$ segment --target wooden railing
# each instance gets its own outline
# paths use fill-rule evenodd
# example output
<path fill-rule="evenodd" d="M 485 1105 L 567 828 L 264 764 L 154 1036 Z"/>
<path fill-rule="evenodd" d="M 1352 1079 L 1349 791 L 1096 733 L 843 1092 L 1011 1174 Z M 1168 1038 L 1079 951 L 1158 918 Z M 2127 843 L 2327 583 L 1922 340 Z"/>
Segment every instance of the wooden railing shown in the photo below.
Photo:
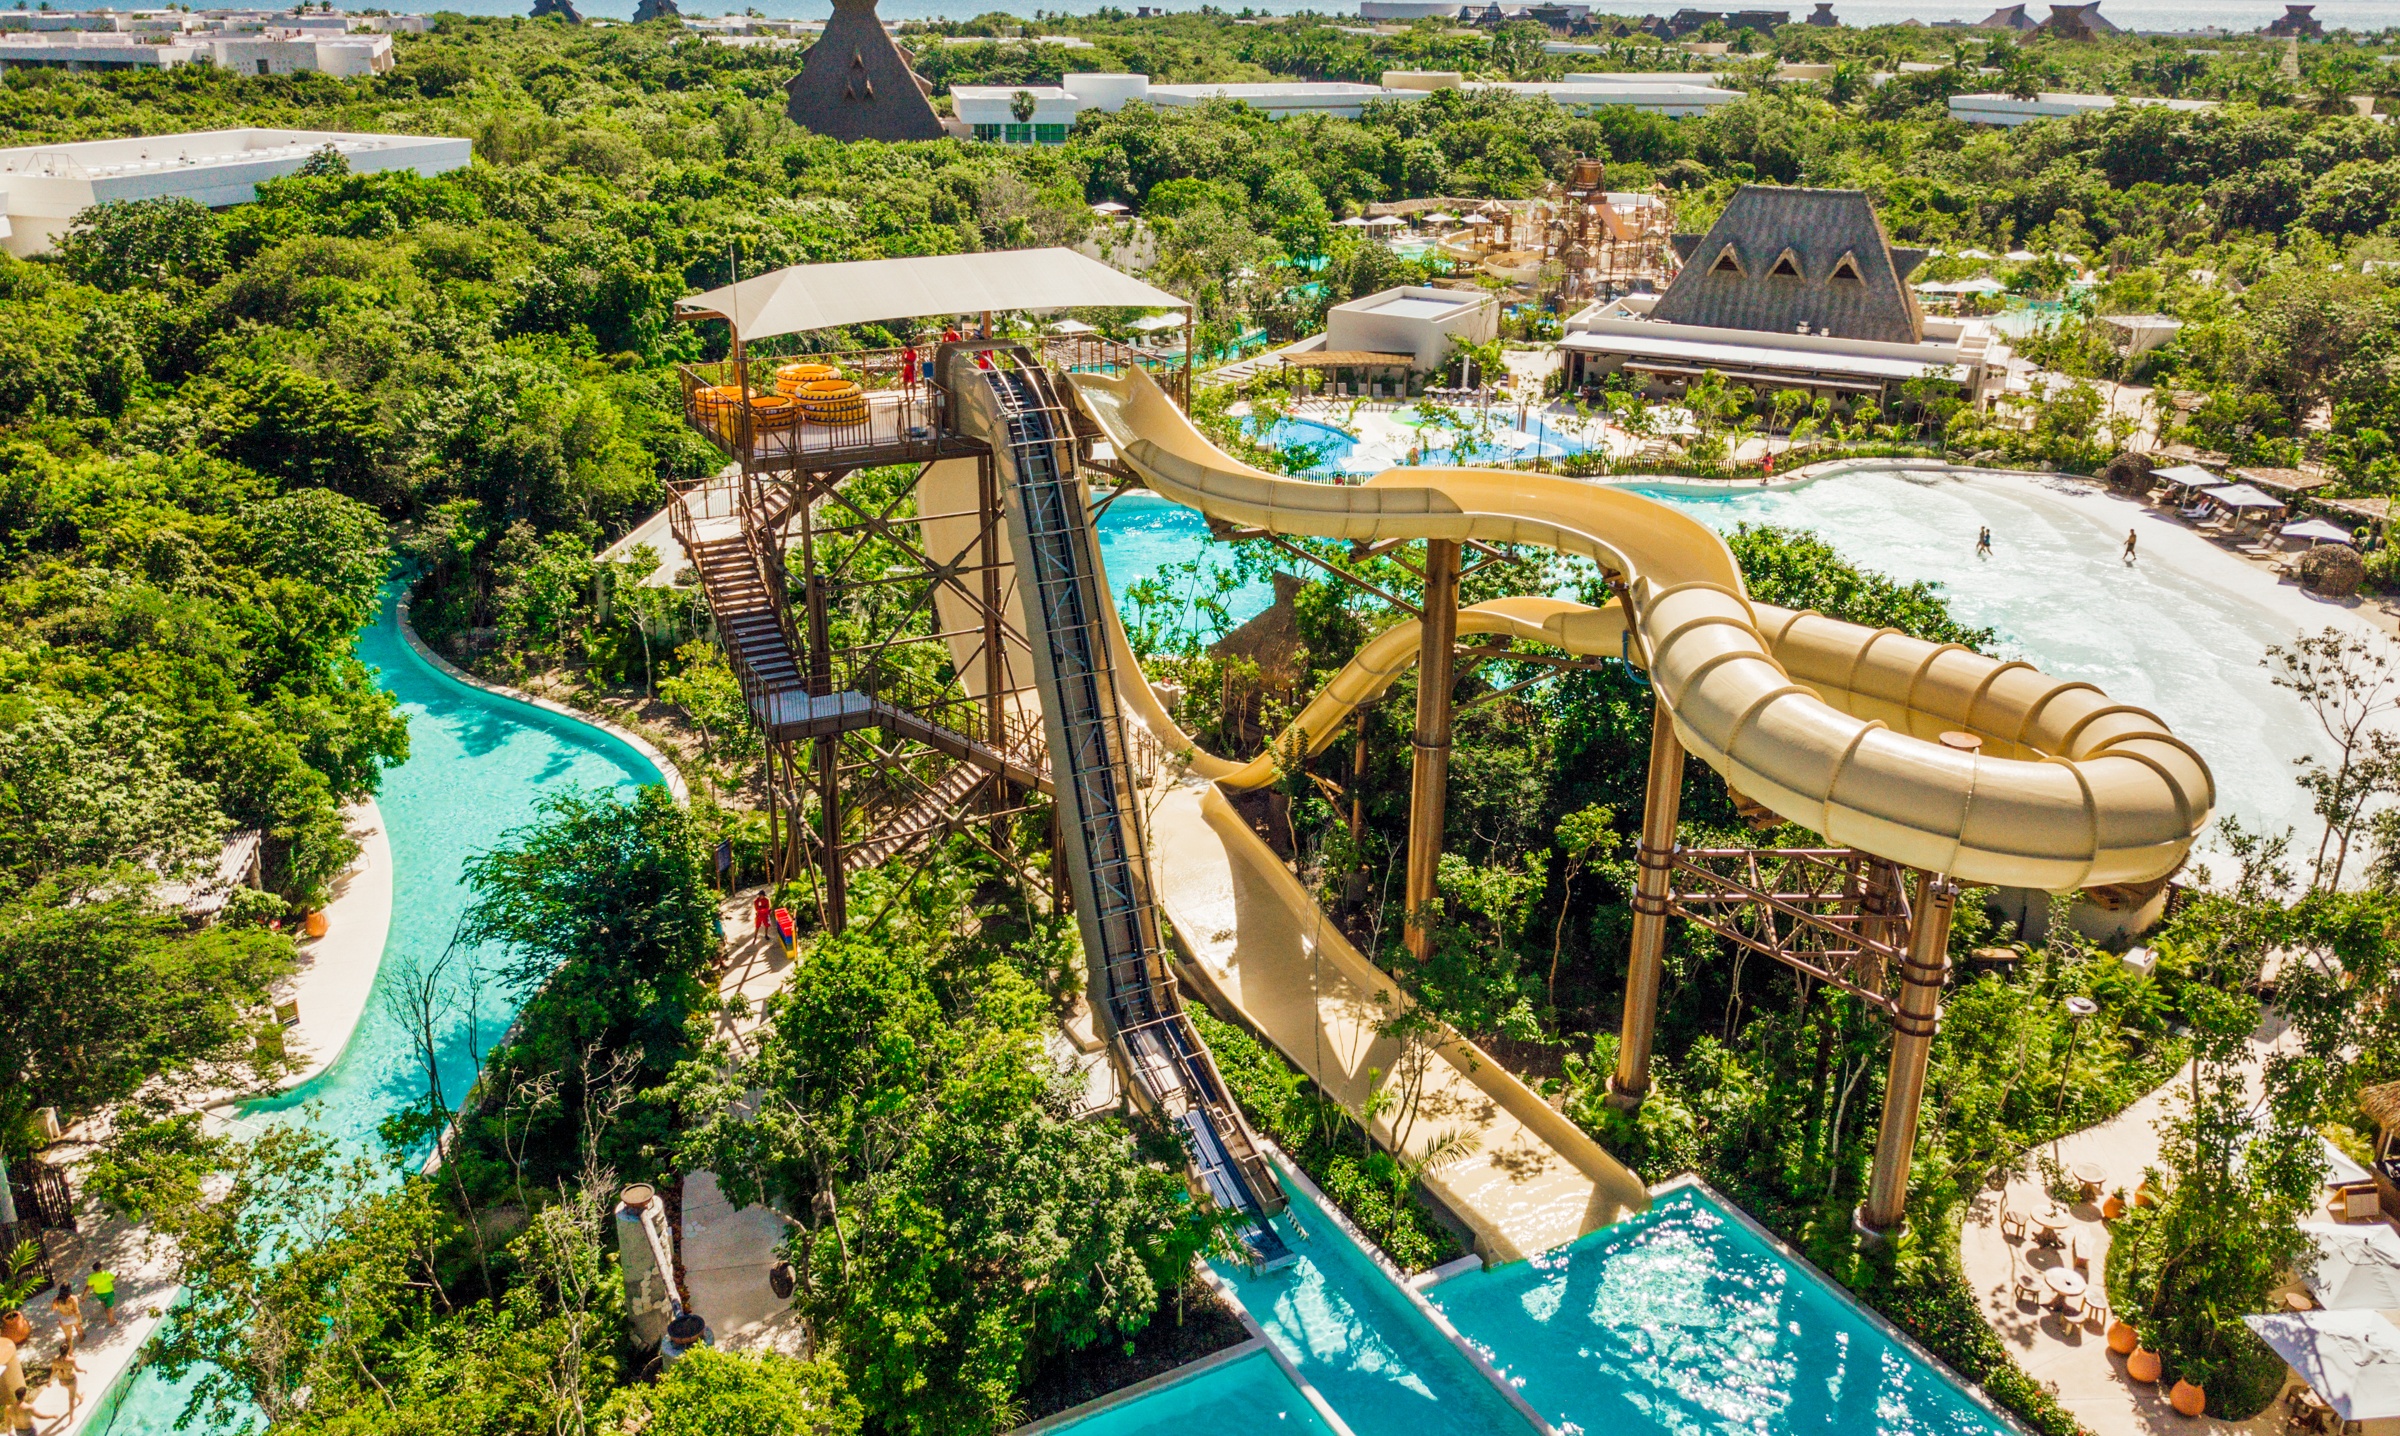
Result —
<path fill-rule="evenodd" d="M 935 457 L 959 443 L 947 426 L 947 399 L 930 375 L 933 351 L 918 350 L 912 379 L 906 350 L 869 350 L 817 355 L 753 357 L 678 366 L 686 421 L 731 458 L 774 470 L 810 466 L 841 467 Z M 836 371 L 834 383 L 855 386 L 855 393 L 786 394 L 778 380 L 779 372 L 796 365 L 824 365 Z"/>

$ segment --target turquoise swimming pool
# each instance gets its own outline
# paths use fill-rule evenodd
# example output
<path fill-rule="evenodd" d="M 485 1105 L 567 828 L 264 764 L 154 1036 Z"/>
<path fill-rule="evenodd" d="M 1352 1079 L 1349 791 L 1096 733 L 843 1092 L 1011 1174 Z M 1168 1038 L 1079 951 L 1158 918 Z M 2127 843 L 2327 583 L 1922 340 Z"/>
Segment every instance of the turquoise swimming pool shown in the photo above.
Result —
<path fill-rule="evenodd" d="M 1271 1432 L 1278 1436 L 1334 1436 L 1333 1432 L 1264 1350 L 1255 1352 L 1055 1430 L 1057 1436 L 1192 1436 L 1196 1433 L 1232 1436 Z"/>
<path fill-rule="evenodd" d="M 1526 1436 L 1531 1427 L 1455 1346 L 1418 1312 L 1391 1280 L 1309 1196 L 1285 1183 L 1291 1211 L 1276 1222 L 1299 1259 L 1288 1268 L 1256 1275 L 1233 1263 L 1215 1264 L 1236 1297 L 1336 1414 L 1359 1436 Z"/>
<path fill-rule="evenodd" d="M 2018 1429 L 1900 1341 L 1818 1274 L 1793 1262 L 1704 1192 L 1688 1187 L 1663 1193 L 1650 1210 L 1527 1262 L 1466 1274 L 1434 1287 L 1427 1296 L 1559 1432 L 1600 1433 L 1740 1433 L 1744 1436 L 1873 1433 L 1877 1436 L 2000 1436 Z"/>
<path fill-rule="evenodd" d="M 355 1033 L 337 1061 L 315 1079 L 273 1099 L 247 1105 L 235 1123 L 236 1131 L 278 1121 L 302 1121 L 346 1144 L 366 1145 L 385 1116 L 424 1097 L 424 1076 L 409 1044 L 391 981 L 404 954 L 437 953 L 448 943 L 468 898 L 460 879 L 467 856 L 497 845 L 507 831 L 530 820 L 542 795 L 569 787 L 628 788 L 661 781 L 656 767 L 622 741 L 588 725 L 479 690 L 443 674 L 408 647 L 399 634 L 395 587 L 387 590 L 379 621 L 359 638 L 358 653 L 399 700 L 409 722 L 411 753 L 407 763 L 386 772 L 378 799 L 394 861 L 394 893 L 384 963 Z M 472 1019 L 457 1017 L 441 1040 L 442 1094 L 453 1104 L 463 1099 L 483 1051 L 502 1036 L 514 1014 L 513 993 L 489 981 L 478 990 Z M 114 1412 L 87 1425 L 89 1431 L 151 1436 L 173 1430 L 187 1394 L 183 1386 L 138 1369 L 113 1396 Z"/>

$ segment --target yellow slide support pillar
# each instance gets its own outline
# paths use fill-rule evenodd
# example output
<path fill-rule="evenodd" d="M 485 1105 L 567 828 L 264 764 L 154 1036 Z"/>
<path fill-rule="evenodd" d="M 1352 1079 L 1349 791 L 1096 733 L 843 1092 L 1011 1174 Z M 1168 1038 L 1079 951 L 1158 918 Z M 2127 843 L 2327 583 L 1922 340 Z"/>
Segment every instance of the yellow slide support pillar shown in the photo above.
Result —
<path fill-rule="evenodd" d="M 1901 968 L 1885 1102 L 1867 1198 L 1856 1215 L 1856 1225 L 1870 1237 L 1883 1237 L 1897 1230 L 1904 1220 L 1907 1184 L 1932 1042 L 1938 1028 L 1940 998 L 1949 972 L 1948 940 L 1958 887 L 1945 877 L 1921 873 L 1911 941 Z"/>
<path fill-rule="evenodd" d="M 1461 545 L 1454 540 L 1430 539 L 1425 544 L 1423 623 L 1418 669 L 1418 696 L 1412 763 L 1405 898 L 1405 937 L 1410 951 L 1422 961 L 1428 954 L 1429 936 L 1421 919 L 1438 897 L 1437 879 L 1447 805 L 1447 783 L 1453 723 L 1454 652 L 1457 628 Z"/>
<path fill-rule="evenodd" d="M 1637 1109 L 1647 1092 L 1656 1021 L 1685 754 L 1663 697 L 1654 701 L 1653 730 L 1633 904 L 1634 914 L 1618 1063 L 1609 1085 L 1609 1101 L 1623 1110 Z"/>

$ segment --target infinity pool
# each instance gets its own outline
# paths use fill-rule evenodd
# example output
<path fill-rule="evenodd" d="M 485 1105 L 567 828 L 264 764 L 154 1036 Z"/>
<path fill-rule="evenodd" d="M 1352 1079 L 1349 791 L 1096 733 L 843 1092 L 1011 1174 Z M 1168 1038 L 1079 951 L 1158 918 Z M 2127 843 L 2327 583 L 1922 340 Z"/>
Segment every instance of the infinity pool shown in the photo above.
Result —
<path fill-rule="evenodd" d="M 460 878 L 468 855 L 496 846 L 508 831 L 531 820 L 541 796 L 567 788 L 629 788 L 660 781 L 658 770 L 642 755 L 598 729 L 463 684 L 432 667 L 401 640 L 393 590 L 387 590 L 379 622 L 360 636 L 357 652 L 399 700 L 410 727 L 409 761 L 386 772 L 378 798 L 393 858 L 393 901 L 383 965 L 354 1036 L 330 1069 L 288 1093 L 246 1106 L 233 1126 L 254 1132 L 269 1121 L 298 1121 L 354 1147 L 369 1143 L 383 1118 L 425 1096 L 424 1073 L 411 1048 L 393 988 L 410 954 L 438 955 L 447 944 L 469 898 Z M 477 990 L 473 1019 L 455 1018 L 443 1035 L 439 1063 L 443 1095 L 452 1105 L 464 1099 L 482 1053 L 503 1035 L 515 1011 L 514 995 L 489 979 Z M 115 1399 L 113 1413 L 87 1423 L 90 1431 L 152 1436 L 173 1430 L 188 1392 L 147 1369 L 136 1369 Z"/>
<path fill-rule="evenodd" d="M 2209 761 L 2219 787 L 2219 810 L 2253 826 L 2297 829 L 2304 848 L 2318 829 L 2305 796 L 2293 781 L 2295 759 L 2329 755 L 2331 746 L 2295 697 L 2274 685 L 2263 663 L 2266 648 L 2331 624 L 2353 631 L 2373 631 L 2346 606 L 2311 598 L 2157 512 L 2086 486 L 2023 475 L 1912 470 L 1851 472 L 1790 489 L 1708 493 L 1662 485 L 1634 486 L 1722 531 L 1746 522 L 1812 530 L 1852 561 L 1901 580 L 1939 583 L 1960 621 L 1994 630 L 1996 651 L 2032 662 L 2057 677 L 2093 682 L 2115 699 L 2154 710 Z M 1212 547 L 1199 514 L 1149 495 L 1113 505 L 1099 525 L 1103 557 L 1121 605 L 1132 580 L 1182 561 L 1231 572 L 1230 552 Z M 1267 584 L 1236 587 L 1224 600 L 1235 623 L 1262 611 L 1273 599 Z M 1974 558 L 1976 532 L 1987 525 L 1995 537 L 1990 558 Z M 2127 529 L 2140 535 L 2136 561 L 2121 561 Z"/>
<path fill-rule="evenodd" d="M 1276 1436 L 1332 1436 L 1332 1431 L 1265 1351 L 1255 1351 L 1216 1368 L 1158 1390 L 1142 1398 L 1111 1407 L 1059 1430 L 1058 1436 L 1222 1436 L 1250 1436 L 1271 1431 Z"/>
<path fill-rule="evenodd" d="M 1939 1369 L 1925 1362 L 1816 1274 L 1784 1258 L 1768 1242 L 1696 1188 L 1663 1193 L 1650 1210 L 1527 1262 L 1466 1274 L 1434 1287 L 1427 1295 L 1560 1432 L 1791 1436 L 1816 1432 L 1884 1436 L 1998 1436 L 2014 1429 Z"/>

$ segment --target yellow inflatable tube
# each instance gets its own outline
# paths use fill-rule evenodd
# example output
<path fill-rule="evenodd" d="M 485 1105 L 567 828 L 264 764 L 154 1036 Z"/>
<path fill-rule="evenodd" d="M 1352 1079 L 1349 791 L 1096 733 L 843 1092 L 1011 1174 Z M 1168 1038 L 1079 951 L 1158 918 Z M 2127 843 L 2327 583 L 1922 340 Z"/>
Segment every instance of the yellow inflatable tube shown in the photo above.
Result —
<path fill-rule="evenodd" d="M 1683 742 L 1745 796 L 1835 842 L 1970 883 L 2062 890 L 2159 879 L 2178 867 L 2214 808 L 2214 782 L 2204 761 L 2151 713 L 2113 702 L 2089 684 L 2053 679 L 2026 665 L 1748 600 L 1734 558 L 1714 533 L 1683 513 L 1622 489 L 1494 469 L 1390 469 L 1357 488 L 1294 481 L 1246 466 L 1213 446 L 1145 373 L 1072 376 L 1078 399 L 1126 464 L 1160 494 L 1224 520 L 1277 533 L 1366 541 L 1432 538 L 1534 544 L 1591 559 L 1623 580 L 1632 604 L 1634 641 Z M 1625 621 L 1616 611 L 1549 599 L 1510 599 L 1461 610 L 1460 632 L 1529 637 L 1580 654 L 1617 655 Z M 1415 655 L 1415 623 L 1382 633 L 1295 720 L 1321 748 L 1350 707 L 1382 691 Z M 1245 787 L 1268 781 L 1272 764 L 1196 758 L 1200 775 Z M 1145 684 L 1125 684 L 1132 706 L 1163 740 L 1191 748 Z M 1977 753 L 1939 743 L 1943 731 L 1970 732 L 1983 741 Z M 1119 634 L 1119 661 L 1137 673 Z"/>

